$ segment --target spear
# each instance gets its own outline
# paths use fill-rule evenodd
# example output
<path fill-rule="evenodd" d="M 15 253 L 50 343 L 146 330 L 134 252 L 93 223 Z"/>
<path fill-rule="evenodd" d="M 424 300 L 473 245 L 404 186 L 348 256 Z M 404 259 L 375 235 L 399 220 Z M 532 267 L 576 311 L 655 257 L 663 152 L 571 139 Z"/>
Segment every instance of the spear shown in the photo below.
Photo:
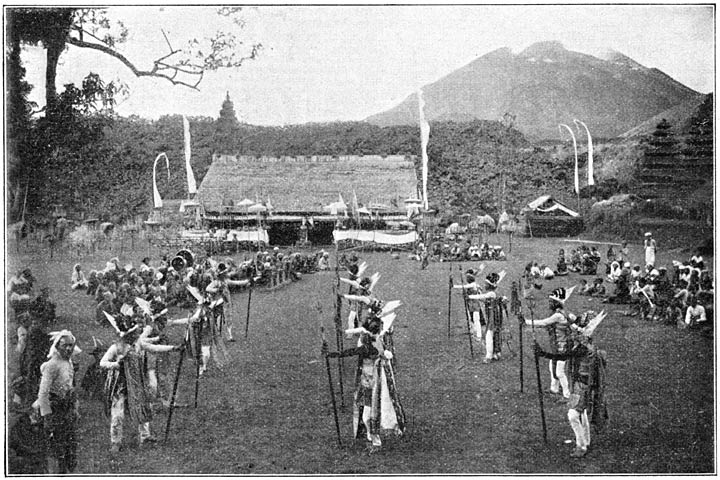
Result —
<path fill-rule="evenodd" d="M 544 403 L 541 380 L 539 362 L 539 356 L 538 354 L 539 346 L 536 340 L 534 322 L 534 306 L 535 302 L 533 297 L 528 297 L 528 307 L 530 311 L 532 328 L 534 351 L 534 358 L 537 381 L 539 403 L 541 418 L 543 433 L 543 438 L 544 442 L 547 442 L 547 429 L 544 408 Z"/>
<path fill-rule="evenodd" d="M 522 394 L 524 391 L 524 374 L 523 361 L 524 363 L 523 354 L 523 323 L 524 323 L 520 317 L 522 307 L 518 290 L 519 288 L 519 282 L 513 282 L 511 293 L 511 309 L 518 319 L 519 337 L 519 367 L 520 389 Z"/>
<path fill-rule="evenodd" d="M 342 326 L 342 297 L 339 290 L 340 286 L 339 264 L 338 245 L 336 243 L 335 284 L 333 290 L 335 302 L 335 314 L 334 318 L 336 337 L 336 344 L 339 352 L 340 351 L 344 350 L 344 346 Z M 338 374 L 341 403 L 341 407 L 345 408 L 344 397 L 344 383 L 343 372 L 344 364 L 341 356 L 338 361 Z"/>
<path fill-rule="evenodd" d="M 470 321 L 470 312 L 468 308 L 468 296 L 467 292 L 465 288 L 465 283 L 464 278 L 462 272 L 462 266 L 459 264 L 460 276 L 462 284 L 463 297 L 464 301 L 466 322 L 468 335 L 471 358 L 474 358 L 474 353 L 473 349 L 471 328 Z"/>
<path fill-rule="evenodd" d="M 189 331 L 190 325 L 188 321 L 188 327 L 186 331 L 185 339 L 182 346 L 179 359 L 171 397 L 170 402 L 168 415 L 165 432 L 164 441 L 167 442 L 169 434 L 172 416 L 174 410 L 177 391 L 179 380 L 186 348 L 189 341 Z"/>
<path fill-rule="evenodd" d="M 250 314 L 251 298 L 253 287 L 252 289 L 253 280 L 251 276 L 250 283 L 248 289 L 248 298 L 246 312 L 246 321 L 245 334 L 245 338 L 247 338 L 248 334 L 249 324 Z"/>
<path fill-rule="evenodd" d="M 450 337 L 451 312 L 451 304 L 453 284 L 452 269 L 452 263 L 450 266 L 449 284 L 448 289 L 448 303 L 447 326 L 447 332 L 448 340 Z"/>
<path fill-rule="evenodd" d="M 327 355 L 328 345 L 325 336 L 324 327 L 320 327 L 322 342 L 322 353 L 325 358 L 326 370 L 328 378 L 328 382 L 335 423 L 336 429 L 338 446 L 342 447 L 340 428 L 338 415 L 333 384 L 331 372 L 329 356 Z"/>
<path fill-rule="evenodd" d="M 198 393 L 199 389 L 200 365 L 202 360 L 201 357 L 202 353 L 201 352 L 200 338 L 201 338 L 203 323 L 202 318 L 198 326 L 198 330 L 197 337 L 198 341 L 196 347 L 195 357 L 196 361 L 196 374 L 195 381 L 194 404 L 194 408 L 197 408 Z M 201 315 L 206 315 L 206 311 L 202 310 Z"/>

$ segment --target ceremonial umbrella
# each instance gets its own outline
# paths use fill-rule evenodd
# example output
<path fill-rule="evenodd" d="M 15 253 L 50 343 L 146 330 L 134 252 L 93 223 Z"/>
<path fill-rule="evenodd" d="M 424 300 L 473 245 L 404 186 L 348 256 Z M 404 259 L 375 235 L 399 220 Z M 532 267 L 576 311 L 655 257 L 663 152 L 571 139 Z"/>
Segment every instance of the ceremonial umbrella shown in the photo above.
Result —
<path fill-rule="evenodd" d="M 248 211 L 248 208 L 256 203 L 247 198 L 244 199 L 237 203 L 237 205 L 242 207 L 245 208 L 247 214 Z M 243 220 L 243 224 L 244 226 L 244 222 Z"/>
<path fill-rule="evenodd" d="M 247 211 L 250 213 L 256 213 L 257 215 L 257 220 L 258 228 L 260 225 L 260 214 L 267 211 L 267 208 L 263 205 L 259 203 L 248 207 Z"/>
<path fill-rule="evenodd" d="M 486 214 L 485 215 L 479 216 L 478 216 L 477 220 L 480 225 L 485 225 L 490 229 L 494 229 L 495 227 L 495 223 L 494 219 L 490 216 Z"/>
<path fill-rule="evenodd" d="M 459 234 L 462 233 L 462 228 L 459 224 L 455 222 L 450 225 L 446 228 L 446 234 L 451 235 Z"/>
<path fill-rule="evenodd" d="M 483 231 L 483 241 L 485 241 L 487 233 L 495 228 L 495 222 L 491 216 L 484 214 L 485 215 L 477 216 L 477 220 L 481 227 Z"/>

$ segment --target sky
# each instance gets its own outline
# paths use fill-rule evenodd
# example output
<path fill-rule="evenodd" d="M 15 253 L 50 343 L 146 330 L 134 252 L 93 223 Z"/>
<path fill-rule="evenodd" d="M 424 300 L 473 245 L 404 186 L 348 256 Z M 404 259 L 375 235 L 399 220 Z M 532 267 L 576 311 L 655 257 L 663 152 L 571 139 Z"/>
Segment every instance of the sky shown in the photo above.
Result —
<path fill-rule="evenodd" d="M 217 117 L 227 91 L 240 121 L 258 125 L 282 125 L 299 123 L 360 120 L 395 106 L 412 93 L 493 50 L 509 46 L 516 54 L 537 41 L 559 40 L 567 49 L 602 57 L 610 48 L 626 55 L 645 66 L 657 68 L 691 88 L 706 94 L 715 91 L 715 13 L 712 6 L 671 5 L 433 5 L 362 6 L 358 5 L 253 6 L 243 9 L 245 25 L 242 29 L 215 13 L 215 7 L 153 6 L 110 7 L 109 17 L 123 21 L 130 34 L 119 50 L 139 66 L 149 68 L 152 60 L 169 52 L 163 31 L 174 48 L 192 38 L 210 37 L 217 29 L 232 30 L 249 44 L 263 43 L 259 57 L 238 68 L 207 72 L 197 91 L 158 79 L 136 78 L 118 61 L 100 53 L 69 47 L 61 58 L 57 83 L 60 90 L 68 81 L 78 84 L 91 71 L 99 74 L 106 80 L 119 79 L 128 85 L 130 93 L 116 109 L 119 114 L 155 118 L 168 114 Z M 23 54 L 28 80 L 35 88 L 30 98 L 43 105 L 45 54 L 38 48 L 27 48 Z"/>

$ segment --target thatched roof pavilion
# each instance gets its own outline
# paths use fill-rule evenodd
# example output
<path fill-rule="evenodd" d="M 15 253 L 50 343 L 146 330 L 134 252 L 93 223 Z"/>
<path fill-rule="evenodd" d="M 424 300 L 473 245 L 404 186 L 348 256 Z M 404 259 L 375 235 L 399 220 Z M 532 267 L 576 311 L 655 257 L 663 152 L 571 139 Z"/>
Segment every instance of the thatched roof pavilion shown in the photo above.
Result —
<path fill-rule="evenodd" d="M 418 196 L 417 179 L 413 156 L 323 156 L 263 157 L 216 155 L 198 190 L 197 198 L 208 212 L 218 211 L 232 203 L 236 205 L 244 198 L 271 203 L 275 214 L 285 216 L 323 215 L 328 213 L 322 208 L 341 199 L 352 210 L 353 194 L 357 196 L 360 205 L 379 204 L 388 208 L 382 213 L 389 215 L 406 214 L 404 199 Z M 242 213 L 242 208 L 236 207 L 237 213 Z"/>

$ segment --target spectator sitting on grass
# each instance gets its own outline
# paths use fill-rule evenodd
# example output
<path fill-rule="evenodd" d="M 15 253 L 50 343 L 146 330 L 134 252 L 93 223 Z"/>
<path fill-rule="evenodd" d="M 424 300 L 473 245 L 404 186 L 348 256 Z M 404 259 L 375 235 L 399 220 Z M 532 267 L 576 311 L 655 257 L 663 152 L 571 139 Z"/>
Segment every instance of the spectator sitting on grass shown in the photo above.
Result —
<path fill-rule="evenodd" d="M 689 305 L 688 305 L 685 317 L 685 323 L 688 328 L 698 328 L 704 326 L 707 320 L 705 308 L 701 305 L 699 305 L 696 296 L 691 296 L 688 301 Z"/>
<path fill-rule="evenodd" d="M 71 287 L 73 290 L 80 289 L 84 289 L 88 287 L 88 281 L 85 276 L 84 272 L 83 272 L 80 264 L 76 264 L 73 269 L 71 276 Z"/>

